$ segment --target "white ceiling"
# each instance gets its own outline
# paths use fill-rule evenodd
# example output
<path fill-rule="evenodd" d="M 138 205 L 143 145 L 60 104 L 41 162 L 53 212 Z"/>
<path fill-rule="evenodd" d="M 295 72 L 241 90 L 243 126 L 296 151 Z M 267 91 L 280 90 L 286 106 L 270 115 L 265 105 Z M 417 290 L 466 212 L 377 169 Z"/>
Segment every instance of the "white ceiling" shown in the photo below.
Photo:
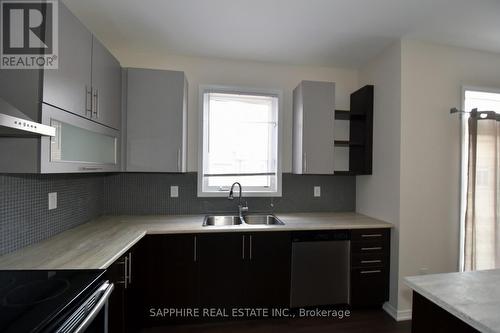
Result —
<path fill-rule="evenodd" d="M 495 0 L 64 0 L 70 9 L 118 56 L 128 48 L 170 54 L 261 61 L 294 64 L 327 65 L 357 67 L 375 55 L 392 42 L 402 37 L 406 37 L 495 52 L 500 52 L 500 0 Z"/>

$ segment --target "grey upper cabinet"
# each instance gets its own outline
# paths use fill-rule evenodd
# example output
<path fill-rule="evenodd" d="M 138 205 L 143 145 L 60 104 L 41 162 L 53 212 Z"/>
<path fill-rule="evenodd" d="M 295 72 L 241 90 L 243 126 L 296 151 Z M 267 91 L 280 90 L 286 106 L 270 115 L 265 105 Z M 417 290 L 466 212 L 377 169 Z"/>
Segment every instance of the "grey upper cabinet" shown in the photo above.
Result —
<path fill-rule="evenodd" d="M 55 70 L 45 70 L 43 81 L 43 102 L 64 110 L 87 118 L 99 123 L 119 130 L 121 126 L 121 69 L 120 64 L 114 57 L 61 2 L 59 8 L 59 36 L 60 40 L 59 59 L 59 68 Z"/>
<path fill-rule="evenodd" d="M 307 81 L 303 81 L 293 90 L 293 173 L 298 174 L 334 174 L 334 134 L 335 100 L 335 83 L 329 82 Z"/>
<path fill-rule="evenodd" d="M 59 58 L 58 69 L 43 70 L 33 69 L 0 69 L 0 97 L 18 109 L 30 119 L 56 128 L 56 136 L 52 140 L 47 137 L 0 137 L 0 155 L 10 157 L 0 160 L 0 173 L 106 172 L 120 170 L 121 108 L 121 71 L 120 64 L 76 17 L 69 10 L 63 2 L 59 2 L 58 10 L 59 24 Z"/>
<path fill-rule="evenodd" d="M 78 19 L 69 11 L 65 5 L 60 2 L 58 10 L 59 14 L 59 64 L 58 69 L 45 70 L 43 74 L 43 102 L 47 103 L 70 112 L 86 117 L 90 116 L 91 88 L 92 44 L 92 35 Z"/>
<path fill-rule="evenodd" d="M 139 172 L 186 172 L 187 114 L 187 103 L 188 85 L 184 72 L 175 71 L 130 68 L 125 71 L 127 76 L 126 81 L 127 90 L 126 107 L 126 171 Z"/>
<path fill-rule="evenodd" d="M 92 113 L 92 117 L 97 122 L 116 129 L 120 129 L 121 125 L 121 69 L 120 64 L 108 50 L 101 44 L 99 40 L 94 37 L 92 41 L 92 100 L 93 106 Z"/>

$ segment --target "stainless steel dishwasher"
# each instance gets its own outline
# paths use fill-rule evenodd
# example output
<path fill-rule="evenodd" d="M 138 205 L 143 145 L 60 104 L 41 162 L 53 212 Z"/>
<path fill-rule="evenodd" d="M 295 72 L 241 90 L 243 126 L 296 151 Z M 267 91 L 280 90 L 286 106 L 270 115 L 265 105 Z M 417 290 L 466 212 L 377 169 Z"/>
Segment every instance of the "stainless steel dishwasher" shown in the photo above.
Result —
<path fill-rule="evenodd" d="M 345 230 L 338 231 L 316 231 L 296 232 L 292 234 L 292 260 L 290 303 L 291 308 L 327 305 L 344 304 L 349 304 L 350 241 L 350 232 Z"/>

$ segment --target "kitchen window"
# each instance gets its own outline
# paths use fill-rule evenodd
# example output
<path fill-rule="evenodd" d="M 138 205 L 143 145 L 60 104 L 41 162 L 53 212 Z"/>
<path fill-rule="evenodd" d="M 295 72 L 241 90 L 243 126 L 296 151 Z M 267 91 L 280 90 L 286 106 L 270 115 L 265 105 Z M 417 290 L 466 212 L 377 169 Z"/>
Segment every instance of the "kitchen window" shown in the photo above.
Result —
<path fill-rule="evenodd" d="M 243 196 L 281 196 L 281 176 L 280 139 L 281 127 L 280 114 L 281 92 L 227 87 L 201 86 L 200 93 L 201 117 L 200 121 L 201 129 L 198 184 L 198 196 L 226 196 L 233 182 L 239 182 L 243 189 Z"/>

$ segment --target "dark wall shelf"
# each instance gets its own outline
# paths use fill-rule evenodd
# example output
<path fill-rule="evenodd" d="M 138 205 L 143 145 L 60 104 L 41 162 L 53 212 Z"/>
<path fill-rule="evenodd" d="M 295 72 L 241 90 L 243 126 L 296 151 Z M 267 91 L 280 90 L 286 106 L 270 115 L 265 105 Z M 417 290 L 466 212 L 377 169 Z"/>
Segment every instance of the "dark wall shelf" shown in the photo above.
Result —
<path fill-rule="evenodd" d="M 355 174 L 364 175 L 372 174 L 372 157 L 373 135 L 373 111 L 374 89 L 374 85 L 366 85 L 355 92 L 351 94 L 350 102 L 351 104 L 350 135 L 350 142 L 363 143 L 360 145 L 350 146 L 349 155 L 349 170 Z"/>
<path fill-rule="evenodd" d="M 338 120 L 349 120 L 350 118 L 350 111 L 346 110 L 335 110 L 335 119 Z"/>
<path fill-rule="evenodd" d="M 335 174 L 342 175 L 367 175 L 372 174 L 372 157 L 373 135 L 373 109 L 374 89 L 374 85 L 366 85 L 351 94 L 350 98 L 351 110 L 335 110 L 335 120 L 349 120 L 349 140 L 335 140 L 333 144 L 337 147 L 349 147 L 349 171 L 336 171 Z"/>
<path fill-rule="evenodd" d="M 348 140 L 335 140 L 334 143 L 335 146 L 342 147 L 360 147 L 364 145 L 363 143 L 359 142 L 352 142 Z"/>

